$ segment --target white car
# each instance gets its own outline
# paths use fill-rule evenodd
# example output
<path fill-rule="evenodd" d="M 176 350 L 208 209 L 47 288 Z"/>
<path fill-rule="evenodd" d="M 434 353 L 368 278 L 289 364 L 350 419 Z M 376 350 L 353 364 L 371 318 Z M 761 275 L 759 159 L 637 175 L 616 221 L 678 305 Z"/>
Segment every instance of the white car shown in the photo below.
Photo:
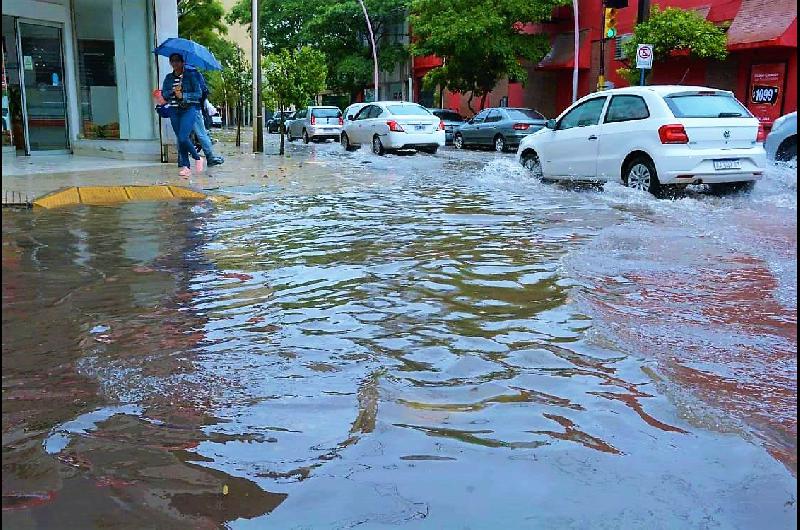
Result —
<path fill-rule="evenodd" d="M 344 120 L 345 122 L 354 120 L 356 114 L 364 107 L 370 104 L 369 102 L 360 102 L 358 103 L 354 103 L 347 107 L 344 112 Z"/>
<path fill-rule="evenodd" d="M 579 100 L 554 120 L 549 120 L 545 128 L 523 139 L 517 151 L 518 160 L 543 180 L 584 180 L 600 182 L 621 182 L 627 186 L 656 194 L 665 186 L 685 187 L 690 184 L 707 184 L 716 189 L 750 189 L 763 175 L 766 164 L 766 154 L 764 149 L 765 131 L 756 118 L 728 91 L 702 87 L 678 86 L 642 86 L 617 89 L 594 93 Z"/>
<path fill-rule="evenodd" d="M 346 121 L 340 139 L 342 146 L 347 150 L 357 149 L 361 144 L 371 144 L 374 153 L 381 155 L 390 150 L 411 149 L 424 151 L 432 154 L 437 152 L 438 148 L 445 145 L 445 130 L 444 123 L 424 107 L 414 103 L 398 101 L 375 102 L 364 107 L 355 115 L 353 120 Z"/>

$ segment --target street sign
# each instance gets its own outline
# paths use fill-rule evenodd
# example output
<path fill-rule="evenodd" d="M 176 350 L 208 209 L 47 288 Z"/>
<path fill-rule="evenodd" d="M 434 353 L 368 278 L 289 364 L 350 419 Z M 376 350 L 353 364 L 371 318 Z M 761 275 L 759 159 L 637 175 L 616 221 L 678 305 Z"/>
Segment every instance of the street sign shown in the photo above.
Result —
<path fill-rule="evenodd" d="M 653 57 L 653 45 L 647 44 L 640 44 L 637 46 L 636 61 L 636 69 L 652 69 Z"/>

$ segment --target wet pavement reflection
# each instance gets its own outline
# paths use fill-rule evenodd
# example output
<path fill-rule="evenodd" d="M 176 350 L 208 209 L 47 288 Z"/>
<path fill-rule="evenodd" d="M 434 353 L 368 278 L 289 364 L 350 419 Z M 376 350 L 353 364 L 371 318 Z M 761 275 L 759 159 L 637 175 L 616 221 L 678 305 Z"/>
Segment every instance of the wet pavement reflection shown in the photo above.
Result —
<path fill-rule="evenodd" d="M 227 188 L 231 202 L 198 205 L 149 203 L 43 212 L 3 212 L 3 523 L 16 528 L 384 528 L 786 528 L 796 526 L 796 185 L 793 171 L 775 167 L 750 196 L 714 197 L 694 190 L 676 201 L 659 201 L 617 186 L 579 191 L 534 182 L 507 156 L 479 152 L 377 157 L 329 145 L 291 146 L 294 161 L 281 185 Z"/>

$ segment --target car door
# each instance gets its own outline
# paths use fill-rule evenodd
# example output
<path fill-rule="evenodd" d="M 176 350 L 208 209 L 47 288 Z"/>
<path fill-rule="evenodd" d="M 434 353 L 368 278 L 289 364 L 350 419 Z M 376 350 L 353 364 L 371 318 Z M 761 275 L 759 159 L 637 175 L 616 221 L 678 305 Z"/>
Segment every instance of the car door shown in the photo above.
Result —
<path fill-rule="evenodd" d="M 600 130 L 597 160 L 597 175 L 600 179 L 610 181 L 621 181 L 622 163 L 626 156 L 635 149 L 640 149 L 647 144 L 646 139 L 648 135 L 657 136 L 657 127 L 648 120 L 650 113 L 647 102 L 642 96 L 631 94 L 622 94 L 612 96 L 606 110 Z"/>
<path fill-rule="evenodd" d="M 309 109 L 302 109 L 296 114 L 295 119 L 291 122 L 292 132 L 292 136 L 298 138 L 302 136 L 302 131 L 305 126 L 305 120 L 308 110 Z"/>
<path fill-rule="evenodd" d="M 465 144 L 474 144 L 478 143 L 479 128 L 483 123 L 489 112 L 488 110 L 483 110 L 475 116 L 461 127 L 462 136 Z"/>
<path fill-rule="evenodd" d="M 364 139 L 366 136 L 365 125 L 369 114 L 373 105 L 368 105 L 361 108 L 359 112 L 354 116 L 353 125 L 350 129 L 352 131 L 351 138 L 352 143 L 360 144 L 364 143 Z"/>
<path fill-rule="evenodd" d="M 486 118 L 479 128 L 478 135 L 480 145 L 492 145 L 494 138 L 498 131 L 498 126 L 503 118 L 501 111 L 498 109 L 491 109 L 487 115 Z"/>
<path fill-rule="evenodd" d="M 608 96 L 600 96 L 583 101 L 572 108 L 559 119 L 554 130 L 548 130 L 539 143 L 539 154 L 544 174 L 550 177 L 589 179 L 596 178 L 597 162 L 600 128 L 600 121 Z"/>
<path fill-rule="evenodd" d="M 385 121 L 380 118 L 384 111 L 379 105 L 372 105 L 366 118 L 363 131 L 365 136 L 364 143 L 371 143 L 372 139 L 375 134 L 383 135 L 388 131 L 388 127 L 386 126 Z"/>

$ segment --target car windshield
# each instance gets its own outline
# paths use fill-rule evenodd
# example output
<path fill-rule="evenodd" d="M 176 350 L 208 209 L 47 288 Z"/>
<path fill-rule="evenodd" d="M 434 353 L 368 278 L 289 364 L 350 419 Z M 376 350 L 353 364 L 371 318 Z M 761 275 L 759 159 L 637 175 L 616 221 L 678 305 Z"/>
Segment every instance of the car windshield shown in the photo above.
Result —
<path fill-rule="evenodd" d="M 459 122 L 464 122 L 465 120 L 461 115 L 455 112 L 449 111 L 436 111 L 433 113 L 442 120 L 446 121 Z"/>
<path fill-rule="evenodd" d="M 337 118 L 341 116 L 341 111 L 337 108 L 318 108 L 312 110 L 312 116 L 320 118 Z"/>
<path fill-rule="evenodd" d="M 690 94 L 682 94 L 665 97 L 665 100 L 676 118 L 711 118 L 752 117 L 749 111 L 737 100 L 730 94 L 718 92 L 699 92 Z"/>
<path fill-rule="evenodd" d="M 534 110 L 530 109 L 506 109 L 507 113 L 512 120 L 545 120 L 544 116 Z"/>
<path fill-rule="evenodd" d="M 432 115 L 429 111 L 423 107 L 418 105 L 389 105 L 387 107 L 390 112 L 395 115 Z"/>

